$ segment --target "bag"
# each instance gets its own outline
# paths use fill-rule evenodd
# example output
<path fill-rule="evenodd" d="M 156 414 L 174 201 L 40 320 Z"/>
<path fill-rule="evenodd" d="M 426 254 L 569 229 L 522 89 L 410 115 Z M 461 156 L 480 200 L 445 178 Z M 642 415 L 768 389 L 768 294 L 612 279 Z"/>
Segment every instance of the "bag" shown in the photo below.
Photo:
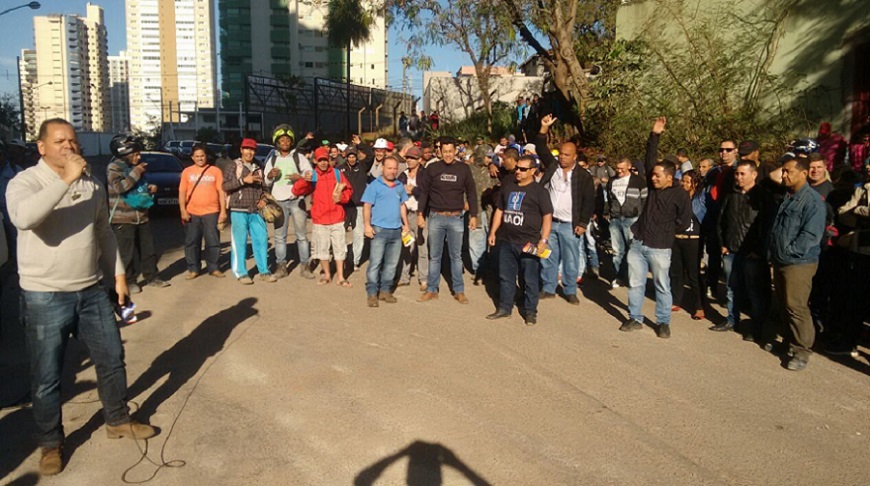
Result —
<path fill-rule="evenodd" d="M 146 210 L 154 205 L 154 200 L 148 189 L 147 183 L 143 176 L 133 189 L 121 195 L 121 199 L 131 208 L 135 210 Z"/>
<path fill-rule="evenodd" d="M 259 210 L 259 214 L 263 217 L 266 222 L 271 223 L 277 228 L 284 226 L 285 216 L 283 210 L 274 198 L 273 196 L 267 193 L 263 193 L 260 199 L 260 203 L 258 206 L 263 205 Z"/>

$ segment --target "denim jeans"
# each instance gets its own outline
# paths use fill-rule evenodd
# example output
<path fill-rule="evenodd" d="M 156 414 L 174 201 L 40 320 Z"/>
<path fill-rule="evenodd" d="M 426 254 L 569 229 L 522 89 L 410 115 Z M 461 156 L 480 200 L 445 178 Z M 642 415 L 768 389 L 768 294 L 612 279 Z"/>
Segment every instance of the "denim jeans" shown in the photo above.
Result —
<path fill-rule="evenodd" d="M 579 263 L 579 244 L 580 238 L 575 235 L 572 223 L 557 222 L 553 221 L 549 241 L 549 247 L 551 251 L 550 257 L 541 261 L 542 270 L 541 275 L 543 283 L 543 291 L 551 294 L 555 293 L 558 282 L 559 265 L 562 264 L 562 283 L 564 295 L 577 295 L 577 282 Z"/>
<path fill-rule="evenodd" d="M 582 236 L 578 238 L 578 248 L 579 252 L 578 269 L 578 276 L 584 276 L 588 265 L 597 271 L 600 267 L 595 238 L 593 235 L 594 222 L 590 222 L 586 230 Z"/>
<path fill-rule="evenodd" d="M 752 321 L 754 332 L 760 332 L 766 319 L 771 295 L 770 274 L 769 268 L 764 259 L 730 253 L 722 256 L 723 266 L 727 288 L 727 296 L 728 322 L 735 325 L 740 324 L 740 313 L 746 313 Z"/>
<path fill-rule="evenodd" d="M 304 265 L 308 263 L 310 258 L 310 252 L 309 243 L 307 237 L 307 215 L 304 209 L 300 207 L 301 198 L 297 199 L 278 202 L 284 212 L 284 225 L 275 229 L 274 236 L 275 252 L 276 262 L 279 266 L 287 262 L 287 235 L 292 219 L 296 241 L 300 264 Z"/>
<path fill-rule="evenodd" d="M 627 250 L 633 239 L 633 235 L 630 228 L 639 219 L 635 217 L 633 218 L 614 218 L 610 220 L 609 227 L 612 248 L 614 253 L 613 258 L 613 264 L 616 277 L 618 278 L 621 273 L 621 267 Z"/>
<path fill-rule="evenodd" d="M 197 273 L 201 271 L 202 240 L 205 239 L 205 252 L 206 268 L 208 272 L 217 271 L 220 252 L 220 234 L 217 228 L 219 213 L 213 213 L 201 216 L 191 215 L 191 220 L 184 225 L 185 235 L 185 258 L 188 270 Z"/>
<path fill-rule="evenodd" d="M 452 289 L 454 293 L 464 293 L 462 254 L 462 244 L 464 229 L 464 220 L 462 216 L 446 216 L 432 213 L 428 219 L 429 239 L 429 269 L 427 287 L 427 291 L 435 293 L 439 292 L 439 287 L 441 276 L 442 260 L 446 238 L 452 282 Z"/>
<path fill-rule="evenodd" d="M 524 294 L 523 309 L 526 315 L 537 313 L 539 294 L 539 280 L 541 261 L 538 257 L 522 252 L 523 245 L 503 241 L 498 244 L 497 250 L 499 270 L 499 288 L 498 309 L 511 314 L 513 308 L 518 276 L 520 287 Z"/>
<path fill-rule="evenodd" d="M 105 422 L 110 425 L 120 425 L 130 421 L 126 402 L 127 386 L 124 353 L 119 330 L 115 321 L 113 308 L 105 288 L 94 285 L 85 289 L 74 292 L 47 292 L 21 291 L 21 313 L 25 327 L 25 336 L 29 354 L 31 390 L 38 445 L 42 447 L 59 447 L 63 441 L 61 390 L 61 379 L 65 348 L 71 334 L 86 345 L 97 374 L 97 390 L 102 403 Z"/>
<path fill-rule="evenodd" d="M 250 233 L 254 256 L 259 274 L 269 274 L 267 255 L 268 251 L 268 234 L 265 220 L 257 213 L 250 213 L 235 211 L 231 211 L 232 232 L 231 249 L 232 272 L 236 279 L 249 275 L 246 263 L 247 249 L 247 238 Z"/>
<path fill-rule="evenodd" d="M 633 240 L 627 255 L 629 281 L 629 289 L 628 293 L 630 318 L 643 322 L 642 306 L 645 293 L 648 272 L 652 272 L 655 289 L 655 297 L 656 305 L 655 309 L 656 323 L 666 325 L 670 324 L 672 301 L 669 272 L 671 261 L 671 249 L 655 249 L 647 247 L 641 241 Z"/>
<path fill-rule="evenodd" d="M 478 224 L 475 230 L 469 230 L 468 241 L 469 256 L 471 261 L 472 272 L 476 277 L 484 267 L 487 255 L 487 241 L 489 229 L 488 218 L 486 211 L 481 211 L 478 220 Z"/>
<path fill-rule="evenodd" d="M 370 259 L 366 274 L 366 291 L 369 296 L 376 295 L 380 292 L 391 292 L 394 282 L 402 246 L 401 236 L 402 232 L 401 228 L 389 229 L 373 226 L 375 234 L 370 245 Z"/>

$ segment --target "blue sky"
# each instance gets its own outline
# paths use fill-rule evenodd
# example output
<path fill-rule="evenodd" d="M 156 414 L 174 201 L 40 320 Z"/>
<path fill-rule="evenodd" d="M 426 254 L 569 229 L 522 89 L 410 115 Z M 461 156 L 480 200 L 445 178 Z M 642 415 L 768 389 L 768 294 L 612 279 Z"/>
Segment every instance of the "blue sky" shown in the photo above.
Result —
<path fill-rule="evenodd" d="M 40 0 L 42 6 L 38 11 L 25 8 L 0 16 L 0 29 L 3 39 L 0 45 L 0 93 L 9 92 L 17 93 L 18 88 L 16 58 L 22 49 L 33 48 L 33 16 L 56 13 L 85 15 L 87 0 Z M 125 19 L 125 0 L 105 0 L 92 2 L 103 8 L 108 34 L 109 55 L 115 55 L 126 46 Z M 400 91 L 402 84 L 402 74 L 401 55 L 406 51 L 401 40 L 402 33 L 394 27 L 389 31 L 389 45 L 388 84 L 392 88 Z M 462 65 L 470 65 L 467 55 L 450 47 L 432 46 L 429 51 L 434 63 L 432 70 L 456 72 Z M 423 77 L 421 72 L 409 70 L 409 81 L 415 95 L 421 97 Z M 0 0 L 0 11 L 30 2 L 30 0 Z"/>

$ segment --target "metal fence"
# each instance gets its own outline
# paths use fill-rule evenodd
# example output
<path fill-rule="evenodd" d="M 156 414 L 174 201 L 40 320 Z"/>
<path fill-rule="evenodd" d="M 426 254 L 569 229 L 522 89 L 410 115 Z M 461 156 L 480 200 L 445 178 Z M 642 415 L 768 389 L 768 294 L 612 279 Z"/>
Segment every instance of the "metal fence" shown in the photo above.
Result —
<path fill-rule="evenodd" d="M 296 84 L 273 78 L 249 75 L 246 80 L 245 114 L 246 130 L 250 135 L 262 137 L 278 124 L 289 123 L 299 135 L 310 131 L 328 134 L 347 134 L 348 129 L 353 133 L 375 132 L 388 128 L 397 130 L 399 114 L 403 111 L 410 116 L 414 109 L 416 101 L 412 95 L 352 84 L 349 90 L 347 83 L 315 77 L 312 81 Z"/>

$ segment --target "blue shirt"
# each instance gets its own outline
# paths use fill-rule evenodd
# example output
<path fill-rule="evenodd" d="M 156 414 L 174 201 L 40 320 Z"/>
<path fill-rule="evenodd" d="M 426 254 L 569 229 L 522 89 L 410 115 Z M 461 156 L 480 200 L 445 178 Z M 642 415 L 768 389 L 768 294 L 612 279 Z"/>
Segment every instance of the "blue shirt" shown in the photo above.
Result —
<path fill-rule="evenodd" d="M 408 196 L 403 185 L 396 180 L 393 187 L 389 187 L 382 177 L 378 177 L 369 184 L 366 188 L 361 199 L 362 203 L 366 203 L 372 205 L 371 214 L 371 225 L 387 229 L 397 229 L 402 227 L 401 211 L 401 207 L 404 202 L 408 200 Z"/>

